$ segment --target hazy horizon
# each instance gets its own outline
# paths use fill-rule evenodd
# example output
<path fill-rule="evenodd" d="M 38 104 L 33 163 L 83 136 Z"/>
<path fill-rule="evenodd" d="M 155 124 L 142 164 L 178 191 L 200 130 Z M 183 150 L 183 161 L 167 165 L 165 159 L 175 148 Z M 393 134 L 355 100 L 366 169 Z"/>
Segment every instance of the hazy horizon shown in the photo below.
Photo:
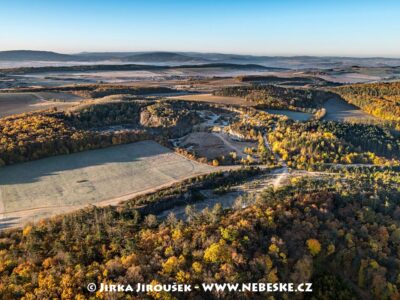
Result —
<path fill-rule="evenodd" d="M 297 1 L 292 0 L 274 1 L 208 1 L 184 1 L 178 0 L 168 1 L 152 0 L 144 2 L 119 0 L 111 2 L 102 0 L 94 1 L 51 1 L 47 0 L 35 1 L 22 0 L 0 4 L 0 27 L 7 29 L 0 32 L 0 51 L 24 49 L 31 50 L 52 51 L 62 53 L 97 52 L 142 52 L 146 51 L 219 53 L 272 56 L 332 56 L 355 57 L 400 57 L 400 40 L 395 38 L 400 30 L 400 21 L 397 14 L 400 9 L 400 2 L 392 0 L 383 1 L 346 1 L 324 2 L 313 0 Z"/>
<path fill-rule="evenodd" d="M 65 52 L 58 51 L 51 49 L 3 49 L 5 50 L 0 50 L 0 52 L 17 51 L 35 51 L 52 52 L 60 54 L 75 55 L 83 54 L 88 53 L 88 54 L 99 53 L 111 54 L 112 53 L 165 53 L 187 53 L 210 54 L 235 55 L 251 56 L 260 57 L 285 57 L 289 58 L 294 57 L 318 57 L 325 58 L 334 57 L 341 58 L 339 57 L 348 58 L 381 58 L 396 59 L 400 59 L 400 55 L 396 56 L 392 56 L 366 55 L 363 56 L 359 55 L 318 55 L 296 54 L 291 55 L 273 54 L 253 54 L 249 53 L 219 52 L 213 52 L 190 50 L 186 51 L 172 50 L 143 50 L 109 51 L 89 51 Z"/>

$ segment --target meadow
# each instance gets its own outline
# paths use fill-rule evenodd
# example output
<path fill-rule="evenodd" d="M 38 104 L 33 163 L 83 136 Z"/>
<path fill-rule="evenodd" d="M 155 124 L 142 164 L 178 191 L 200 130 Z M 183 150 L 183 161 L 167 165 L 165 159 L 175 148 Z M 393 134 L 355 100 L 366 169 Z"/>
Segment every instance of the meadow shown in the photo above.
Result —
<path fill-rule="evenodd" d="M 104 201 L 108 204 L 121 201 L 125 197 L 129 197 L 141 192 L 150 191 L 163 185 L 173 183 L 188 177 L 212 171 L 213 167 L 197 163 L 189 160 L 152 141 L 142 141 L 103 149 L 53 157 L 0 168 L 0 216 L 3 217 L 3 222 L 0 226 L 6 227 L 31 220 L 37 220 L 43 217 L 77 209 L 89 204 L 98 204 Z M 10 219 L 12 224 L 4 224 L 4 219 Z"/>

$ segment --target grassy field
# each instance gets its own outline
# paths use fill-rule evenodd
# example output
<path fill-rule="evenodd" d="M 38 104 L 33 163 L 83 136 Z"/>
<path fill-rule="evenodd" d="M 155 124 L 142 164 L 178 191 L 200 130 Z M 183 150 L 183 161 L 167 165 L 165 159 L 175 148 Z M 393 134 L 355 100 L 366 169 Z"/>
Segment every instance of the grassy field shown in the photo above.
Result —
<path fill-rule="evenodd" d="M 369 120 L 374 119 L 374 117 L 364 112 L 355 106 L 348 103 L 341 99 L 331 98 L 323 105 L 327 112 L 324 120 L 344 121 L 349 118 L 363 120 Z"/>
<path fill-rule="evenodd" d="M 9 115 L 22 113 L 51 108 L 56 107 L 60 109 L 70 106 L 82 98 L 74 95 L 63 93 L 42 93 L 0 93 L 0 117 L 4 117 Z M 63 101 L 61 102 L 51 101 L 56 99 Z"/>
<path fill-rule="evenodd" d="M 158 188 L 197 174 L 207 173 L 216 170 L 212 167 L 196 163 L 174 153 L 151 140 L 103 149 L 90 151 L 63 156 L 58 156 L 21 164 L 0 168 L 0 228 L 12 226 L 45 217 L 77 209 L 86 205 L 104 203 L 113 204 L 138 193 Z"/>

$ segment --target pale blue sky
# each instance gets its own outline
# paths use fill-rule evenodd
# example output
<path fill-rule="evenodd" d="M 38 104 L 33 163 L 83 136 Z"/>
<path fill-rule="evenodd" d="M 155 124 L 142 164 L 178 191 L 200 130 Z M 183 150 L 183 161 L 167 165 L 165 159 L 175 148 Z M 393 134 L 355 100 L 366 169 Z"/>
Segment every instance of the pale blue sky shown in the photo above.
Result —
<path fill-rule="evenodd" d="M 114 0 L 107 1 L 97 0 L 71 0 L 67 1 L 55 0 L 0 0 L 0 50 L 24 49 L 49 50 L 68 53 L 84 51 L 145 51 L 150 50 L 215 52 L 272 55 L 333 55 L 356 56 L 391 56 L 400 57 L 400 0 L 363 1 L 359 0 L 336 1 L 322 0 L 246 0 L 240 1 L 212 0 L 191 1 L 165 0 L 130 1 Z"/>

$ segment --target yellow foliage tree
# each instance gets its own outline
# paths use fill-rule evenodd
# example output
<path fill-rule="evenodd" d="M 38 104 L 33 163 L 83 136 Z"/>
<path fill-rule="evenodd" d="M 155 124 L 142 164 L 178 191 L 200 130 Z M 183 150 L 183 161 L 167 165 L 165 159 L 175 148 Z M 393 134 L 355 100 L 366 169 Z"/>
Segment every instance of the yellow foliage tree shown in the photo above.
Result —
<path fill-rule="evenodd" d="M 192 264 L 192 268 L 195 273 L 201 273 L 202 271 L 202 267 L 201 263 L 197 262 L 195 262 Z"/>
<path fill-rule="evenodd" d="M 309 250 L 311 254 L 311 255 L 315 256 L 318 255 L 321 250 L 321 246 L 320 242 L 316 239 L 308 239 L 306 243 Z"/>
<path fill-rule="evenodd" d="M 215 158 L 212 162 L 212 165 L 215 166 L 219 166 L 219 161 L 216 159 Z"/>
<path fill-rule="evenodd" d="M 163 268 L 163 273 L 167 273 L 167 274 L 171 273 L 177 269 L 179 262 L 178 258 L 175 256 L 170 256 L 172 257 L 168 258 L 166 262 L 162 264 Z"/>
<path fill-rule="evenodd" d="M 213 263 L 225 261 L 229 259 L 229 253 L 225 240 L 221 239 L 218 243 L 214 243 L 208 247 L 205 251 L 204 255 L 204 259 L 209 262 L 213 262 Z"/>

